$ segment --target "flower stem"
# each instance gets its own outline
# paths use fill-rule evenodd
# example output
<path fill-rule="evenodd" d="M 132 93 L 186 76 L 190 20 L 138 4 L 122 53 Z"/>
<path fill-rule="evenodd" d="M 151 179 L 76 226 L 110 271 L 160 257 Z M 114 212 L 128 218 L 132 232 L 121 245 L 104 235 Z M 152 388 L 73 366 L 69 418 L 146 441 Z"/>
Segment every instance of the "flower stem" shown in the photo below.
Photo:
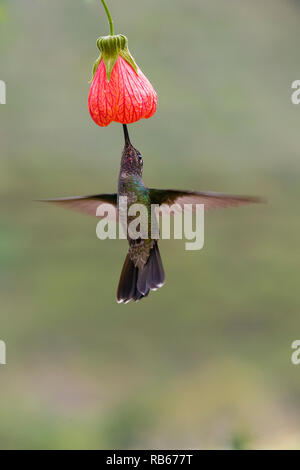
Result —
<path fill-rule="evenodd" d="M 112 18 L 108 8 L 106 4 L 105 0 L 101 0 L 102 3 L 104 8 L 107 15 L 110 28 L 110 35 L 112 36 L 114 35 L 114 31 Z"/>

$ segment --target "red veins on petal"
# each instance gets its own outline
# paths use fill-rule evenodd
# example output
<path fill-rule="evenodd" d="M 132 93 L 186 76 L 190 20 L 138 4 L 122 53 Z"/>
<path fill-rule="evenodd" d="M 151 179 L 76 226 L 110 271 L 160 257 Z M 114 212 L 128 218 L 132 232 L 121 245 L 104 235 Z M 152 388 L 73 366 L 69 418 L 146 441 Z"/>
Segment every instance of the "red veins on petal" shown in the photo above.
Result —
<path fill-rule="evenodd" d="M 155 91 L 151 84 L 139 68 L 137 73 L 120 55 L 112 71 L 110 81 L 107 80 L 105 65 L 102 59 L 99 65 L 90 88 L 88 103 L 91 117 L 99 126 L 107 126 L 113 121 L 124 124 L 129 124 L 137 121 L 143 118 L 149 118 L 155 113 L 157 105 L 157 96 Z"/>

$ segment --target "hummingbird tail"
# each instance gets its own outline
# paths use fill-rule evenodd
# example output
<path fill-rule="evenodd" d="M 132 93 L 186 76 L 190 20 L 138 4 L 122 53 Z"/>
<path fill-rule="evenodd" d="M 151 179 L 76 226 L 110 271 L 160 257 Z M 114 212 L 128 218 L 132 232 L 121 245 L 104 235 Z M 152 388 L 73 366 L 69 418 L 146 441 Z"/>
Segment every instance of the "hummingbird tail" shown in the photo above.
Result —
<path fill-rule="evenodd" d="M 117 294 L 117 303 L 126 303 L 132 300 L 137 301 L 148 296 L 150 290 L 156 290 L 164 284 L 165 276 L 163 267 L 157 243 L 156 241 L 145 264 L 141 270 L 135 266 L 128 253 L 125 260 L 121 274 Z"/>

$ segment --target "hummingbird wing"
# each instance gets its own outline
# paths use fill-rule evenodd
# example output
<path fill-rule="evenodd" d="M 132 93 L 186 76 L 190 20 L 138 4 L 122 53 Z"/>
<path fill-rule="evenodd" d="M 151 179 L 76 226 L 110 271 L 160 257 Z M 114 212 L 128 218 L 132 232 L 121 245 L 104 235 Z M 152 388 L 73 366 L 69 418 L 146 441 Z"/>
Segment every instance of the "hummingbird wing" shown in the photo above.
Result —
<path fill-rule="evenodd" d="M 184 210 L 184 204 L 204 204 L 205 210 L 212 209 L 232 207 L 235 207 L 252 203 L 258 203 L 263 201 L 256 197 L 242 196 L 228 195 L 220 193 L 210 192 L 197 192 L 191 191 L 169 190 L 150 189 L 150 196 L 152 204 L 166 205 L 171 206 L 175 204 L 179 205 Z M 193 211 L 195 208 L 193 205 Z"/>
<path fill-rule="evenodd" d="M 40 200 L 42 202 L 52 203 L 65 208 L 75 210 L 82 213 L 94 216 L 96 216 L 96 212 L 98 207 L 102 204 L 109 204 L 114 209 L 114 213 L 117 221 L 118 216 L 117 205 L 117 194 L 99 194 L 95 195 L 83 196 L 78 196 L 63 198 Z"/>

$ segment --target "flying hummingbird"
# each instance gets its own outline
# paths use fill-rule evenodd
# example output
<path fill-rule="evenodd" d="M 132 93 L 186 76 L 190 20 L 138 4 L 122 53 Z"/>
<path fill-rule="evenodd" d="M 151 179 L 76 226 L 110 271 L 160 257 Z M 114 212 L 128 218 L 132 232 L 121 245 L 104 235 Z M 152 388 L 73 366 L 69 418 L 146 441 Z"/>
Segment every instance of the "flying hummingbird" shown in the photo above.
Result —
<path fill-rule="evenodd" d="M 260 199 L 253 197 L 225 195 L 221 193 L 150 189 L 145 186 L 142 178 L 143 166 L 143 159 L 141 154 L 130 142 L 127 126 L 123 125 L 125 144 L 122 154 L 118 185 L 118 193 L 108 194 L 99 194 L 87 196 L 79 196 L 67 198 L 49 199 L 43 201 L 53 203 L 88 214 L 95 216 L 98 207 L 102 204 L 109 204 L 115 209 L 119 209 L 120 196 L 126 196 L 128 207 L 135 203 L 143 204 L 147 209 L 148 215 L 147 224 L 151 218 L 151 205 L 155 204 L 159 206 L 177 204 L 184 210 L 184 204 L 204 204 L 205 209 L 233 207 L 253 203 L 260 202 Z M 127 234 L 129 250 L 125 260 L 121 274 L 117 291 L 117 303 L 126 303 L 132 300 L 137 301 L 148 296 L 150 290 L 156 290 L 164 285 L 165 279 L 165 274 L 158 246 L 158 239 L 144 238 L 133 239 Z M 127 214 L 127 223 L 133 219 Z"/>

